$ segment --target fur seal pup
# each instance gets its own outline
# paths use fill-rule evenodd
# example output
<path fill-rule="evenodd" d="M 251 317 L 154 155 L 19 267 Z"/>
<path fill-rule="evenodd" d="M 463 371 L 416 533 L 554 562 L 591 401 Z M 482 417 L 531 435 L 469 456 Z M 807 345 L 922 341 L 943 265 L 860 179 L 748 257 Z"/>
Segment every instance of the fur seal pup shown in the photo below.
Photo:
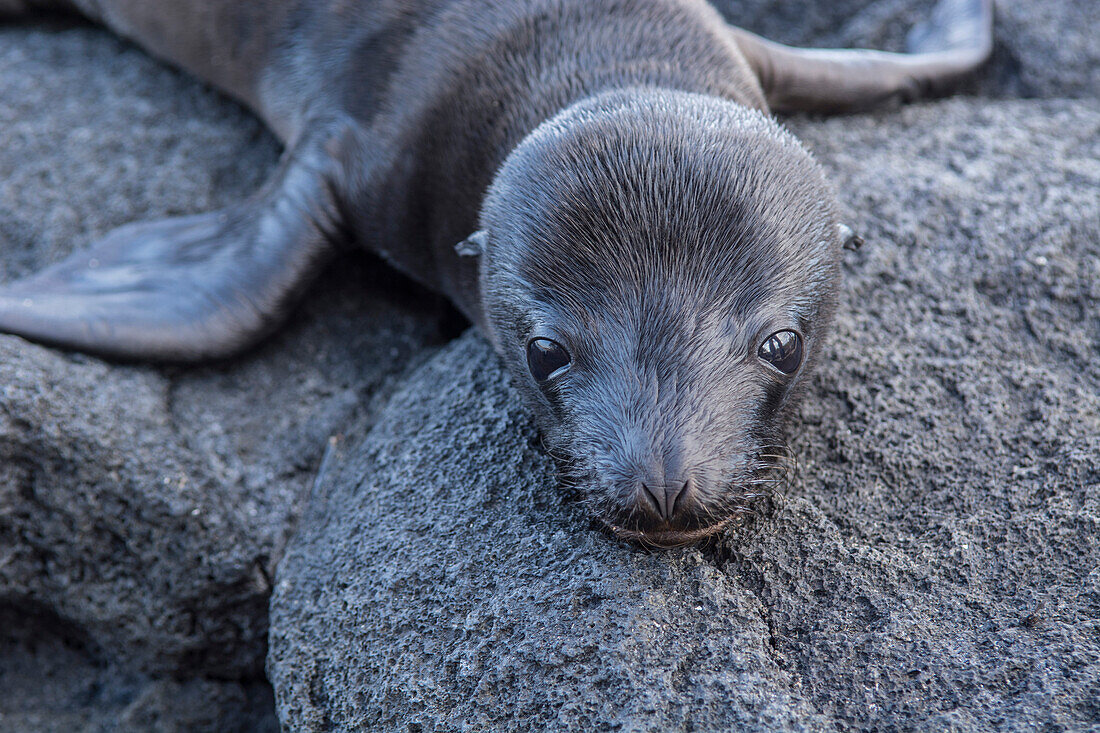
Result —
<path fill-rule="evenodd" d="M 41 8 L 76 10 L 242 101 L 259 115 L 287 146 L 278 171 L 255 197 L 221 211 L 122 227 L 86 251 L 0 290 L 0 330 L 63 346 L 126 359 L 196 360 L 235 353 L 273 329 L 328 257 L 340 246 L 363 246 L 420 282 L 447 295 L 494 344 L 539 423 L 549 450 L 603 521 L 620 535 L 662 545 L 691 542 L 719 530 L 750 503 L 775 466 L 781 423 L 818 358 L 834 306 L 843 229 L 822 171 L 803 147 L 768 115 L 768 109 L 847 110 L 944 90 L 987 58 L 991 45 L 991 0 L 944 0 L 912 38 L 914 54 L 787 48 L 730 26 L 702 0 L 267 0 L 0 0 L 0 14 L 15 15 Z"/>

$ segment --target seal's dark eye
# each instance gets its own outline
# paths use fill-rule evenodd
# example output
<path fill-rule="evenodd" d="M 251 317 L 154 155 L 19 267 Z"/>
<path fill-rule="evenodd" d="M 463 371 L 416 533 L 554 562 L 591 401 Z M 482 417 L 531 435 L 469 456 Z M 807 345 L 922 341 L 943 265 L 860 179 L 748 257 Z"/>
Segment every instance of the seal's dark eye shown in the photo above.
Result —
<path fill-rule="evenodd" d="M 544 382 L 563 371 L 568 367 L 571 361 L 570 355 L 561 345 L 554 341 L 546 338 L 535 338 L 528 341 L 527 352 L 527 358 L 530 371 L 537 382 Z"/>
<path fill-rule="evenodd" d="M 769 363 L 781 372 L 789 375 L 794 373 L 801 364 L 803 351 L 801 338 L 799 334 L 790 330 L 782 330 L 770 335 L 759 348 L 758 356 Z"/>

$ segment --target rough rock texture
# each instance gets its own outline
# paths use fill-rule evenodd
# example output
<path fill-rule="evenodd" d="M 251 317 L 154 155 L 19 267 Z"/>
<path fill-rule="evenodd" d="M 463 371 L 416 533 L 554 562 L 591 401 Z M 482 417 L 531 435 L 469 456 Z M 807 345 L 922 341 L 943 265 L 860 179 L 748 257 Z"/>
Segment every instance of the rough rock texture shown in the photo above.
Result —
<path fill-rule="evenodd" d="M 439 342 L 439 304 L 408 286 L 385 286 L 396 279 L 373 263 L 345 260 L 313 292 L 304 308 L 273 341 L 235 362 L 188 369 L 114 365 L 0 336 L 0 691 L 0 729 L 246 730 L 274 722 L 270 689 L 263 680 L 270 579 L 317 468 L 327 438 L 369 418 L 393 377 Z M 251 192 L 275 164 L 278 147 L 244 111 L 106 34 L 90 28 L 49 26 L 0 29 L 0 278 L 19 276 L 130 220 L 212 209 Z"/>
<path fill-rule="evenodd" d="M 488 344 L 470 332 L 419 369 L 393 397 L 368 437 L 337 452 L 283 561 L 272 606 L 270 674 L 279 698 L 281 719 L 296 728 L 312 730 L 378 728 L 396 730 L 468 729 L 675 730 L 687 719 L 706 725 L 787 727 L 822 720 L 771 651 L 766 615 L 757 596 L 733 584 L 724 569 L 696 551 L 648 554 L 606 536 L 555 487 L 552 468 Z"/>
<path fill-rule="evenodd" d="M 276 577 L 269 667 L 283 719 L 305 728 L 516 729 L 700 730 L 780 727 L 894 729 L 1077 728 L 1100 721 L 1100 570 L 1100 469 L 1100 134 L 1100 103 L 951 101 L 872 118 L 797 123 L 798 131 L 829 166 L 869 244 L 849 259 L 840 319 L 829 357 L 792 432 L 799 473 L 775 515 L 706 548 L 652 554 L 606 539 L 558 489 L 488 349 L 471 333 L 407 379 L 370 432 L 325 479 Z"/>
<path fill-rule="evenodd" d="M 560 487 L 494 356 L 475 333 L 437 352 L 448 317 L 439 304 L 372 261 L 345 260 L 332 269 L 278 336 L 242 359 L 194 369 L 110 364 L 0 336 L 0 730 L 251 730 L 275 728 L 273 693 L 262 678 L 269 592 L 274 581 L 268 672 L 286 728 L 699 730 L 712 728 L 1079 729 L 1100 724 L 1100 506 L 1100 62 L 1092 0 L 1031 1 L 999 7 L 997 56 L 965 97 L 872 115 L 788 122 L 827 166 L 866 248 L 847 257 L 844 294 L 830 353 L 790 434 L 799 469 L 774 514 L 703 548 L 651 554 L 606 537 Z M 252 191 L 273 167 L 278 148 L 245 112 L 102 32 L 84 27 L 38 25 L 0 28 L 0 280 L 25 274 L 129 220 L 213 209 Z M 781 4 L 761 0 L 720 0 L 730 18 L 786 42 L 901 47 L 905 31 L 931 4 L 892 0 Z M 332 435 L 338 435 L 296 539 L 291 539 Z"/>
<path fill-rule="evenodd" d="M 235 682 L 197 677 L 181 681 L 165 677 L 152 678 L 126 670 L 123 665 L 110 663 L 87 648 L 88 640 L 72 636 L 72 625 L 61 622 L 46 609 L 15 609 L 7 605 L 0 613 L 0 688 L 4 702 L 0 706 L 0 730 L 22 733 L 33 731 L 265 731 L 277 729 L 270 687 L 262 679 Z"/>
<path fill-rule="evenodd" d="M 789 123 L 830 169 L 853 225 L 869 239 L 865 250 L 848 256 L 838 329 L 825 364 L 790 434 L 799 470 L 778 510 L 746 530 L 700 548 L 652 554 L 609 539 L 554 484 L 552 472 L 487 347 L 471 333 L 407 378 L 371 431 L 338 451 L 277 574 L 268 665 L 282 720 L 301 729 L 473 730 L 1002 729 L 1077 729 L 1100 724 L 1100 502 L 1100 102 L 1057 98 L 1088 94 L 1089 55 L 1070 68 L 1026 67 L 1007 88 L 987 80 L 985 98 L 955 99 L 875 115 Z M 1028 79 L 1066 79 L 1041 100 L 1008 100 Z M 1059 17 L 1073 17 L 1083 6 L 1061 6 Z M 1040 59 L 1010 44 L 1017 57 Z M 1069 46 L 1083 38 L 1070 26 Z"/>

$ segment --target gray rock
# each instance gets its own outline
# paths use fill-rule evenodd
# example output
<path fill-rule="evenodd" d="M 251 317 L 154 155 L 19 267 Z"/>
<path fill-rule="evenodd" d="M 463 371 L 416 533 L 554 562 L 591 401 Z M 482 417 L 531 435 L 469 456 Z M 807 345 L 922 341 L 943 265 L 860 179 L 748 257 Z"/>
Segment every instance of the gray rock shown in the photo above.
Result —
<path fill-rule="evenodd" d="M 606 537 L 560 487 L 489 348 L 471 332 L 406 379 L 368 435 L 338 453 L 276 575 L 268 666 L 283 723 L 295 729 L 471 730 L 1078 729 L 1100 721 L 1100 644 L 1092 621 L 1100 616 L 1100 470 L 1100 103 L 951 100 L 887 114 L 794 124 L 826 165 L 868 245 L 848 257 L 837 334 L 790 435 L 800 469 L 775 514 L 702 548 L 650 554 Z"/>
<path fill-rule="evenodd" d="M 996 3 L 994 57 L 978 78 L 964 84 L 963 91 L 998 98 L 1095 98 L 1100 96 L 1100 44 L 1096 43 L 1097 7 L 1094 0 L 1047 0 L 1030 2 L 1000 2 Z M 822 47 L 859 47 L 903 51 L 908 30 L 927 17 L 936 0 L 836 0 L 826 3 L 789 2 L 780 4 L 770 0 L 710 0 L 728 20 L 774 40 L 794 45 Z"/>
<path fill-rule="evenodd" d="M 276 576 L 267 666 L 286 728 L 480 729 L 923 729 L 1086 728 L 1100 721 L 1099 565 L 1100 343 L 1100 87 L 1091 0 L 1001 4 L 995 64 L 968 91 L 978 95 L 869 116 L 788 122 L 829 168 L 852 222 L 870 242 L 848 258 L 840 318 L 827 361 L 790 433 L 799 470 L 774 513 L 702 548 L 650 554 L 607 537 L 561 487 L 486 344 L 470 333 L 437 354 L 442 309 L 372 260 L 338 262 L 277 337 L 240 360 L 188 369 L 110 364 L 0 338 L 0 730 L 274 730 L 272 692 L 262 678 L 270 578 Z M 98 30 L 62 25 L 0 28 L 0 280 L 25 274 L 129 220 L 214 209 L 251 192 L 274 166 L 278 146 L 239 108 Z M 900 47 L 905 29 L 932 4 L 885 0 L 791 5 L 725 0 L 740 21 L 788 42 Z M 332 435 L 340 435 L 299 534 L 276 573 Z"/>
<path fill-rule="evenodd" d="M 130 672 L 117 664 L 105 664 L 102 657 L 88 649 L 88 639 L 72 636 L 70 626 L 44 608 L 5 608 L 0 610 L 0 687 L 3 691 L 3 703 L 0 707 L 0 730 L 24 733 L 31 731 L 83 732 L 144 731 L 169 731 L 254 732 L 279 730 L 269 685 L 262 679 L 232 681 L 193 677 L 182 681 L 165 677 L 154 679 Z"/>
<path fill-rule="evenodd" d="M 779 668 L 769 650 L 769 631 L 760 601 L 693 549 L 653 555 L 607 537 L 554 484 L 553 470 L 488 344 L 471 331 L 407 379 L 365 440 L 338 451 L 282 564 L 273 601 L 269 676 L 275 685 L 281 721 L 295 729 L 485 730 L 506 729 L 678 729 L 688 720 L 705 729 L 715 725 L 789 727 L 819 720 L 788 671 Z"/>
<path fill-rule="evenodd" d="M 439 341 L 439 301 L 395 280 L 374 263 L 348 259 L 337 264 L 279 336 L 242 359 L 193 369 L 114 365 L 0 335 L 0 614 L 0 644 L 13 651 L 0 655 L 0 730 L 73 730 L 111 720 L 107 728 L 206 730 L 248 729 L 252 707 L 272 701 L 262 677 L 271 575 L 293 527 L 329 436 L 370 419 L 397 375 Z M 23 275 L 127 221 L 211 209 L 251 193 L 276 162 L 277 147 L 246 112 L 103 32 L 79 26 L 0 29 L 0 279 Z M 66 643 L 80 663 L 53 664 L 53 649 Z M 185 700 L 210 699 L 202 714 Z"/>

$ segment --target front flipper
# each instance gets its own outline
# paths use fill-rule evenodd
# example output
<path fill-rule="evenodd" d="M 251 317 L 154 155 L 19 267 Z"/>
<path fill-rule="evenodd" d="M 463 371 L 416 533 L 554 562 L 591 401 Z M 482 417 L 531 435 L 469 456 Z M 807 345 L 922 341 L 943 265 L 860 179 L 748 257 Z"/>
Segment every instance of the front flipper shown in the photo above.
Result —
<path fill-rule="evenodd" d="M 228 356 L 254 343 L 280 323 L 295 300 L 332 253 L 341 228 L 329 172 L 333 168 L 322 143 L 304 143 L 287 156 L 268 184 L 248 202 L 212 213 L 129 225 L 119 228 L 86 250 L 27 278 L 0 287 L 0 330 L 41 342 L 117 358 L 187 361 Z"/>
<path fill-rule="evenodd" d="M 867 50 L 843 49 L 832 50 L 795 48 L 772 42 L 741 29 L 734 28 L 735 38 L 761 83 L 769 106 L 775 111 L 816 111 L 833 112 L 865 109 L 893 101 L 907 102 L 925 96 L 945 93 L 988 58 L 992 50 L 993 0 L 940 0 L 928 21 L 914 28 L 908 39 L 908 53 L 895 53 Z"/>

